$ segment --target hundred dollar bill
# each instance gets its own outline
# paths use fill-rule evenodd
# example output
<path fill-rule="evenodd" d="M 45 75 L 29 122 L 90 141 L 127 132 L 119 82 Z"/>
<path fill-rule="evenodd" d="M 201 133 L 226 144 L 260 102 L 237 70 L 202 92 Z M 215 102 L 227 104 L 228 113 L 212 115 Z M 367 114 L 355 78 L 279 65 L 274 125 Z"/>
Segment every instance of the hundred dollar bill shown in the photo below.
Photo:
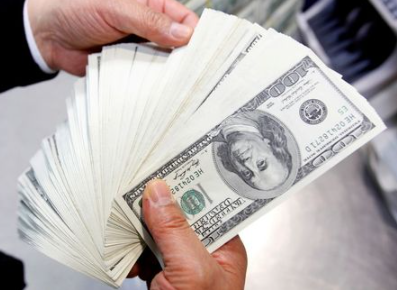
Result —
<path fill-rule="evenodd" d="M 342 89 L 335 84 L 336 76 L 321 68 L 310 56 L 303 58 L 283 74 L 279 76 L 252 99 L 178 155 L 165 164 L 118 200 L 120 205 L 152 249 L 156 248 L 144 225 L 141 208 L 141 199 L 146 183 L 153 178 L 161 178 L 165 180 L 192 228 L 210 253 L 236 235 L 240 230 L 333 166 L 384 129 L 384 125 L 371 108 L 361 100 L 357 103 L 346 95 L 353 89 L 345 87 Z M 339 80 L 338 86 L 345 84 Z"/>

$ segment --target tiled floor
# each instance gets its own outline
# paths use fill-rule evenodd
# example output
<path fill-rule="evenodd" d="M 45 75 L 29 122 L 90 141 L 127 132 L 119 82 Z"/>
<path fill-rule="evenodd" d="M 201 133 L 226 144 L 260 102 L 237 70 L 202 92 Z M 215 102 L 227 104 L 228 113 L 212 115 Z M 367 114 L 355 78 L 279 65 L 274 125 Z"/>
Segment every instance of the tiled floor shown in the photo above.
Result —
<path fill-rule="evenodd" d="M 249 261 L 246 289 L 361 289 L 397 289 L 397 228 L 388 215 L 374 189 L 364 173 L 362 156 L 356 153 L 305 189 L 295 195 L 251 226 L 243 231 L 241 235 L 247 249 Z M 18 240 L 16 232 L 16 179 L 28 164 L 28 160 L 38 148 L 43 137 L 54 131 L 56 124 L 66 119 L 64 100 L 71 88 L 74 79 L 62 73 L 53 81 L 33 86 L 26 89 L 16 89 L 0 95 L 0 235 L 0 249 L 23 260 L 25 264 L 26 278 L 29 290 L 111 289 L 99 283 L 55 262 Z M 122 289 L 146 289 L 145 285 L 136 278 L 124 283 Z"/>

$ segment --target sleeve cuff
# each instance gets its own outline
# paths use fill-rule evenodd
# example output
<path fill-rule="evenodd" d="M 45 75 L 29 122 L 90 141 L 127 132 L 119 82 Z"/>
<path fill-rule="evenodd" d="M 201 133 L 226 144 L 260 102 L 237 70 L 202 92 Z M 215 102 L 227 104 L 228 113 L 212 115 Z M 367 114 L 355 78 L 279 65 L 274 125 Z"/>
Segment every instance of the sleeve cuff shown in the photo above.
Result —
<path fill-rule="evenodd" d="M 56 73 L 56 71 L 50 68 L 45 61 L 42 56 L 38 48 L 35 40 L 33 35 L 29 20 L 27 5 L 28 0 L 24 2 L 23 15 L 23 23 L 26 37 L 30 52 L 35 62 L 40 68 L 44 73 L 51 74 Z"/>

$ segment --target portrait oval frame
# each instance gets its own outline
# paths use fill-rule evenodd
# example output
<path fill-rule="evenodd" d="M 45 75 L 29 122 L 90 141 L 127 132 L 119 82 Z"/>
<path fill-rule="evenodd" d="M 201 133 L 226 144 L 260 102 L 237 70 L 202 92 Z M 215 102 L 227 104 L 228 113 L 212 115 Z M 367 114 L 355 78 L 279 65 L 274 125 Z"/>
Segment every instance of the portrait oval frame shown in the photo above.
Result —
<path fill-rule="evenodd" d="M 239 175 L 226 169 L 223 164 L 220 157 L 217 155 L 218 149 L 225 142 L 214 141 L 212 144 L 212 155 L 216 169 L 226 185 L 237 194 L 245 198 L 253 200 L 260 199 L 271 199 L 281 195 L 289 189 L 293 185 L 300 167 L 300 152 L 296 141 L 291 131 L 279 119 L 268 113 L 261 110 L 254 110 L 259 112 L 264 116 L 266 116 L 272 119 L 282 127 L 287 140 L 287 147 L 292 159 L 292 165 L 290 173 L 287 179 L 279 186 L 270 190 L 258 190 L 245 183 Z"/>

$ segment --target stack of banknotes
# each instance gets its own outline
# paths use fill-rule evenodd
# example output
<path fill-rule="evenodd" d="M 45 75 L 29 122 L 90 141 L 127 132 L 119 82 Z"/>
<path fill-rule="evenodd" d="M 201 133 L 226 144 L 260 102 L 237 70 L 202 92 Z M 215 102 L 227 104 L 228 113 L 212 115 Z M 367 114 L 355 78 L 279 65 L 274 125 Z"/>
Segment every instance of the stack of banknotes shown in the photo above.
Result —
<path fill-rule="evenodd" d="M 289 37 L 236 17 L 206 8 L 188 46 L 172 50 L 163 49 L 153 45 L 121 44 L 104 48 L 102 52 L 89 57 L 86 77 L 76 81 L 71 97 L 66 101 L 68 120 L 57 127 L 55 134 L 43 140 L 41 148 L 31 160 L 31 166 L 20 177 L 18 187 L 20 197 L 19 230 L 21 238 L 57 261 L 115 287 L 121 284 L 146 245 L 161 259 L 142 219 L 141 199 L 146 183 L 153 178 L 165 179 L 191 227 L 208 251 L 212 252 L 236 235 L 245 227 L 335 165 L 384 129 L 383 123 L 364 98 L 338 74 L 326 67 L 312 51 Z"/>

